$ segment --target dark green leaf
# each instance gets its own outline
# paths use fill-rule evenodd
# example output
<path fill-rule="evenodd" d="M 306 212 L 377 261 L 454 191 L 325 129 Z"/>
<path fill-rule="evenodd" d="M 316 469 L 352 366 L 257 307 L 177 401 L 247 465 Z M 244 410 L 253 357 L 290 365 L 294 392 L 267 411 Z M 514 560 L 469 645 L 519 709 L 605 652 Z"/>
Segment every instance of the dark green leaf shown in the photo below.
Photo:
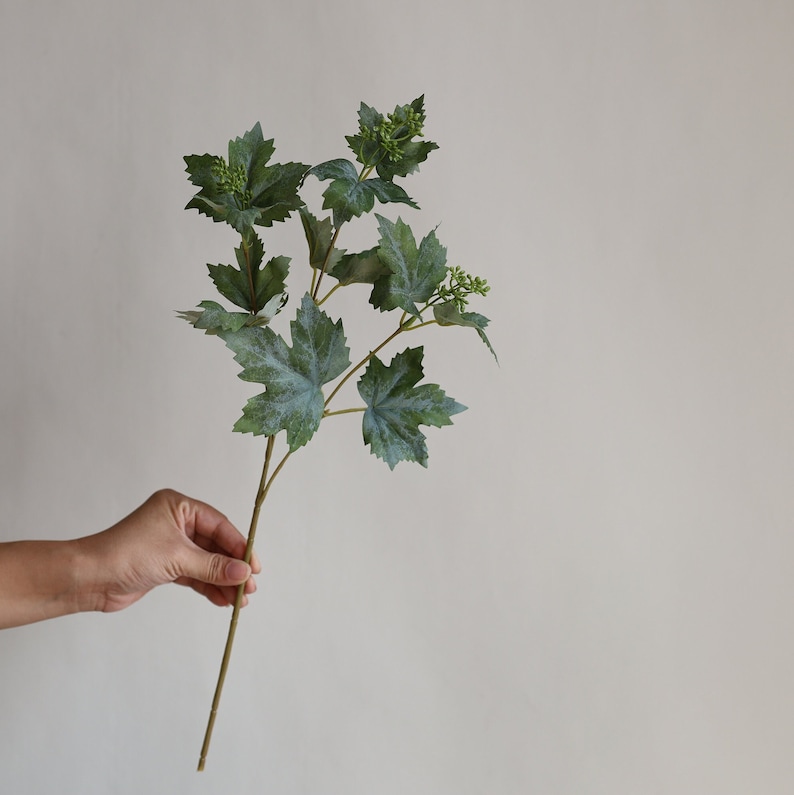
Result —
<path fill-rule="evenodd" d="M 397 161 L 391 161 L 388 157 L 381 161 L 376 167 L 377 174 L 384 179 L 391 181 L 395 176 L 404 177 L 418 170 L 419 164 L 425 161 L 430 153 L 440 147 L 436 143 L 429 141 L 409 141 L 402 146 L 402 155 Z"/>
<path fill-rule="evenodd" d="M 329 179 L 358 180 L 358 172 L 355 166 L 348 160 L 341 158 L 324 162 L 309 169 L 307 173 L 313 175 L 322 182 Z"/>
<path fill-rule="evenodd" d="M 255 173 L 260 173 L 265 167 L 275 151 L 274 139 L 264 140 L 260 123 L 256 122 L 251 130 L 229 142 L 228 153 L 228 160 L 231 167 L 243 166 L 249 177 Z"/>
<path fill-rule="evenodd" d="M 274 297 L 286 293 L 286 281 L 289 271 L 290 258 L 285 256 L 277 256 L 270 259 L 263 268 L 255 273 L 254 281 L 256 293 L 256 311 L 260 310 Z"/>
<path fill-rule="evenodd" d="M 341 257 L 337 266 L 329 273 L 343 285 L 358 283 L 372 284 L 379 278 L 392 272 L 381 261 L 378 256 L 378 248 L 377 247 L 358 253 L 346 254 Z"/>
<path fill-rule="evenodd" d="M 356 159 L 363 165 L 368 165 L 372 163 L 378 155 L 379 145 L 377 141 L 373 140 L 366 140 L 359 134 L 351 136 L 345 136 L 349 146 L 356 156 Z M 362 102 L 358 114 L 361 126 L 371 130 L 378 126 L 383 119 L 383 115 L 374 108 L 369 106 Z"/>
<path fill-rule="evenodd" d="M 435 383 L 416 386 L 423 376 L 422 359 L 424 350 L 420 346 L 396 355 L 389 366 L 384 365 L 377 357 L 373 357 L 358 384 L 358 390 L 367 407 L 364 413 L 363 424 L 364 442 L 370 446 L 372 453 L 386 462 L 392 470 L 401 461 L 415 461 L 426 467 L 428 454 L 424 435 L 419 429 L 420 425 L 440 427 L 452 424 L 450 417 L 467 408 L 448 397 Z"/>
<path fill-rule="evenodd" d="M 186 164 L 186 171 L 189 176 L 189 181 L 193 184 L 200 187 L 210 189 L 213 187 L 217 188 L 217 181 L 212 171 L 212 167 L 218 157 L 208 154 L 202 155 L 188 155 L 183 158 Z"/>
<path fill-rule="evenodd" d="M 337 229 L 344 223 L 373 209 L 375 197 L 382 203 L 395 202 L 405 203 L 414 208 L 419 207 L 401 187 L 379 178 L 360 181 L 356 167 L 349 160 L 339 159 L 319 164 L 307 172 L 322 180 L 333 180 L 323 194 L 324 200 L 323 209 L 333 209 L 333 224 Z"/>
<path fill-rule="evenodd" d="M 342 180 L 334 180 L 323 194 L 324 198 L 323 209 L 333 209 L 334 225 L 338 228 L 344 223 L 350 220 L 353 216 L 360 217 L 363 213 L 371 211 L 374 205 L 374 195 L 365 189 L 361 183 L 355 182 L 348 183 Z"/>
<path fill-rule="evenodd" d="M 355 217 L 360 217 L 363 213 L 371 211 L 374 205 L 374 193 L 366 187 L 366 183 L 359 182 L 357 177 L 353 179 L 343 178 L 334 179 L 323 193 L 324 200 L 323 209 L 333 209 L 333 224 L 337 229 L 343 224 Z"/>
<path fill-rule="evenodd" d="M 321 269 L 325 265 L 327 271 L 331 270 L 344 254 L 344 250 L 334 248 L 329 258 L 328 253 L 333 237 L 333 227 L 330 216 L 320 221 L 304 206 L 299 211 L 309 249 L 309 264 L 316 269 Z"/>
<path fill-rule="evenodd" d="M 289 258 L 282 256 L 274 257 L 262 268 L 264 253 L 261 240 L 251 232 L 235 251 L 239 269 L 229 265 L 208 265 L 210 275 L 220 293 L 234 304 L 251 312 L 257 312 L 275 296 L 286 292 L 285 282 L 289 271 Z M 254 298 L 252 302 L 252 289 Z"/>
<path fill-rule="evenodd" d="M 380 237 L 379 258 L 392 271 L 389 275 L 380 277 L 375 283 L 369 302 L 382 311 L 400 308 L 418 318 L 420 314 L 416 304 L 428 301 L 434 293 L 438 285 L 446 276 L 446 250 L 439 242 L 433 230 L 422 241 L 418 249 L 411 228 L 399 218 L 395 224 L 378 214 Z"/>
<path fill-rule="evenodd" d="M 385 203 L 394 202 L 407 204 L 413 208 L 418 209 L 418 205 L 414 202 L 402 188 L 392 182 L 377 178 L 371 178 L 362 183 L 369 188 L 375 195 L 381 203 Z"/>
<path fill-rule="evenodd" d="M 321 386 L 341 374 L 351 364 L 341 322 L 334 323 L 325 313 L 320 311 L 310 296 L 306 294 L 291 326 L 292 348 L 269 328 L 245 327 L 236 332 L 222 332 L 222 337 L 243 369 L 239 377 L 245 380 L 266 384 L 266 391 L 250 400 L 244 410 L 243 416 L 234 427 L 236 431 L 272 435 L 286 429 L 288 446 L 293 451 L 306 444 L 317 430 L 324 410 L 324 399 Z"/>
<path fill-rule="evenodd" d="M 260 211 L 255 224 L 267 227 L 272 226 L 273 222 L 286 220 L 292 210 L 299 209 L 303 204 L 303 200 L 298 196 L 297 190 L 308 168 L 305 164 L 291 162 L 284 164 L 275 164 L 267 168 L 261 168 L 249 178 L 249 189 L 253 196 L 251 205 Z"/>
<path fill-rule="evenodd" d="M 202 214 L 209 216 L 216 222 L 227 222 L 239 230 L 251 225 L 257 214 L 257 210 L 246 214 L 241 211 L 233 195 L 221 191 L 216 178 L 212 171 L 212 166 L 218 160 L 216 156 L 205 154 L 185 156 L 185 160 L 190 181 L 201 188 L 186 206 L 186 209 L 196 209 Z"/>
<path fill-rule="evenodd" d="M 208 154 L 185 156 L 190 182 L 202 188 L 188 203 L 186 209 L 194 208 L 218 222 L 226 222 L 243 235 L 247 235 L 254 225 L 271 226 L 273 222 L 285 220 L 291 212 L 303 204 L 296 191 L 308 166 L 297 163 L 267 165 L 274 151 L 273 140 L 264 141 L 259 122 L 250 131 L 229 142 L 229 166 L 233 169 L 242 167 L 245 174 L 245 186 L 240 192 L 230 193 L 223 189 L 212 169 L 222 159 Z"/>
<path fill-rule="evenodd" d="M 260 212 L 258 208 L 251 208 L 241 209 L 233 203 L 234 199 L 230 197 L 232 203 L 219 202 L 197 195 L 185 208 L 195 208 L 204 213 L 211 216 L 215 222 L 225 222 L 242 234 L 248 233 L 259 218 Z"/>
<path fill-rule="evenodd" d="M 273 222 L 285 220 L 291 211 L 300 207 L 303 203 L 297 194 L 297 189 L 309 166 L 298 163 L 274 164 L 269 166 L 268 163 L 275 150 L 272 139 L 264 140 L 259 122 L 242 137 L 229 142 L 229 163 L 232 167 L 241 165 L 245 168 L 247 176 L 246 188 L 251 194 L 250 205 L 259 212 L 254 223 L 264 226 L 271 226 Z"/>
<path fill-rule="evenodd" d="M 367 128 L 374 128 L 383 118 L 382 114 L 373 107 L 367 105 L 363 102 L 361 102 L 358 114 L 360 122 Z"/>
<path fill-rule="evenodd" d="M 459 326 L 475 328 L 478 334 L 498 362 L 498 358 L 484 330 L 489 323 L 489 319 L 484 316 L 477 313 L 469 312 L 461 313 L 452 301 L 446 303 L 437 305 L 433 307 L 435 320 L 442 326 Z"/>
<path fill-rule="evenodd" d="M 355 153 L 357 161 L 366 166 L 375 162 L 383 154 L 380 150 L 380 145 L 376 140 L 366 139 L 360 134 L 345 136 L 349 148 Z"/>
<path fill-rule="evenodd" d="M 220 293 L 235 305 L 247 310 L 251 310 L 251 299 L 250 288 L 247 274 L 232 266 L 222 264 L 216 265 L 208 264 L 208 268 L 211 279 Z"/>

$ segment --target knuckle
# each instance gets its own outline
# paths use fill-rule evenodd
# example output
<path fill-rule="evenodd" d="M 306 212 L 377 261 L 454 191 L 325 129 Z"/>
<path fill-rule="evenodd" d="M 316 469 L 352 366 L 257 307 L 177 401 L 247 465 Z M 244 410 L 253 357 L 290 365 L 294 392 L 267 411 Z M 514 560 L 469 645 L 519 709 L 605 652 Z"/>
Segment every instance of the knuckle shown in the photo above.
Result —
<path fill-rule="evenodd" d="M 225 559 L 224 557 L 218 554 L 212 554 L 207 562 L 207 566 L 208 582 L 215 583 L 219 583 L 224 579 Z"/>

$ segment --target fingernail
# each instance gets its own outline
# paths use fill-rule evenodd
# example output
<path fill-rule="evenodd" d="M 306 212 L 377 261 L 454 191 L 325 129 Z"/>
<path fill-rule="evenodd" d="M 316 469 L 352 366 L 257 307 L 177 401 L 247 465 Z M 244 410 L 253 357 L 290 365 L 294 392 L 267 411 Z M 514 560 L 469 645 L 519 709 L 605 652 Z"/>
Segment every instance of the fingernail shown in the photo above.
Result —
<path fill-rule="evenodd" d="M 250 574 L 250 567 L 242 561 L 234 560 L 227 564 L 226 573 L 227 578 L 234 581 L 241 582 L 247 579 Z"/>

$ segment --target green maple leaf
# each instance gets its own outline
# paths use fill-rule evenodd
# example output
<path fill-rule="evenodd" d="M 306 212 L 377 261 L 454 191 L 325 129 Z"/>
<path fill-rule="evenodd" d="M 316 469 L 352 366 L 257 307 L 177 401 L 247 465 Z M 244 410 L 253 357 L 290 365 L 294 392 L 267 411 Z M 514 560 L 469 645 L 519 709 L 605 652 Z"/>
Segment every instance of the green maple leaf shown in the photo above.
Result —
<path fill-rule="evenodd" d="M 396 176 L 404 177 L 417 170 L 420 163 L 424 162 L 432 151 L 439 148 L 438 144 L 428 141 L 411 141 L 402 146 L 402 155 L 397 161 L 390 161 L 387 157 L 376 166 L 377 175 L 386 180 L 392 180 Z"/>
<path fill-rule="evenodd" d="M 423 376 L 422 360 L 424 348 L 418 347 L 396 355 L 388 367 L 374 355 L 358 384 L 358 390 L 367 407 L 364 413 L 363 424 L 364 442 L 369 445 L 372 453 L 386 462 L 392 470 L 401 461 L 415 461 L 426 467 L 428 455 L 424 435 L 419 429 L 420 425 L 440 427 L 452 424 L 450 417 L 465 410 L 464 406 L 449 397 L 435 384 L 416 385 Z"/>
<path fill-rule="evenodd" d="M 461 326 L 474 328 L 484 343 L 498 362 L 498 358 L 484 330 L 490 322 L 488 318 L 480 314 L 472 312 L 460 312 L 453 301 L 433 306 L 434 317 L 440 326 Z"/>
<path fill-rule="evenodd" d="M 271 226 L 273 222 L 286 220 L 292 210 L 299 208 L 303 203 L 296 191 L 309 166 L 299 163 L 267 165 L 274 152 L 273 140 L 264 140 L 260 126 L 257 122 L 252 129 L 229 143 L 228 168 L 222 159 L 212 155 L 189 155 L 184 158 L 191 182 L 201 188 L 187 205 L 186 209 L 194 208 L 218 222 L 227 222 L 244 236 L 254 225 Z M 218 170 L 220 164 L 224 173 L 241 174 L 240 184 L 233 187 Z"/>
<path fill-rule="evenodd" d="M 334 323 L 306 294 L 291 325 L 292 348 L 269 327 L 245 327 L 236 332 L 220 332 L 222 337 L 243 369 L 239 376 L 243 380 L 266 384 L 266 391 L 250 399 L 244 409 L 243 416 L 234 426 L 235 431 L 271 436 L 285 429 L 290 450 L 295 451 L 310 440 L 319 426 L 324 410 L 324 398 L 321 387 L 341 374 L 351 364 L 341 321 Z"/>
<path fill-rule="evenodd" d="M 285 284 L 289 271 L 290 258 L 283 256 L 272 257 L 263 267 L 264 251 L 261 240 L 252 232 L 235 252 L 239 268 L 229 265 L 208 265 L 209 273 L 219 292 L 231 302 L 247 311 L 256 313 L 261 309 L 275 296 L 286 292 Z"/>
<path fill-rule="evenodd" d="M 323 209 L 333 209 L 333 223 L 337 229 L 354 216 L 359 217 L 364 213 L 373 210 L 375 198 L 382 203 L 399 202 L 418 209 L 417 205 L 400 186 L 380 178 L 372 178 L 361 181 L 357 170 L 353 163 L 345 159 L 335 159 L 311 168 L 308 173 L 313 175 L 322 181 L 330 179 L 330 184 L 323 193 L 324 200 Z"/>
<path fill-rule="evenodd" d="M 264 250 L 261 240 L 251 232 L 235 251 L 238 268 L 228 265 L 208 265 L 210 276 L 221 294 L 236 305 L 251 312 L 257 312 L 275 296 L 286 292 L 285 284 L 289 271 L 290 258 L 283 256 L 272 257 L 263 267 Z"/>
<path fill-rule="evenodd" d="M 377 214 L 381 236 L 379 243 L 379 258 L 392 271 L 376 280 L 370 299 L 371 304 L 382 311 L 399 308 L 420 319 L 420 314 L 416 304 L 427 302 L 447 275 L 446 251 L 432 231 L 422 240 L 418 248 L 411 228 L 398 217 L 396 224 Z"/>

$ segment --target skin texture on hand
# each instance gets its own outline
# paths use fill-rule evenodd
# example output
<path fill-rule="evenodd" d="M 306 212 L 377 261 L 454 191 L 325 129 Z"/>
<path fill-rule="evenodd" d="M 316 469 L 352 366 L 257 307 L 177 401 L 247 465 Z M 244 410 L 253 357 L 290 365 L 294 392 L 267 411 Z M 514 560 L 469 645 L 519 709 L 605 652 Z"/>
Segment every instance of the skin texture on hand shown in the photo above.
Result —
<path fill-rule="evenodd" d="M 70 541 L 31 541 L 0 544 L 0 629 L 81 611 L 115 612 L 131 605 L 157 586 L 171 582 L 190 587 L 218 606 L 234 604 L 238 585 L 245 582 L 243 605 L 256 588 L 252 574 L 262 570 L 258 559 L 253 555 L 250 566 L 242 562 L 246 546 L 245 539 L 226 517 L 211 506 L 170 490 L 157 492 L 131 514 L 103 532 Z"/>

